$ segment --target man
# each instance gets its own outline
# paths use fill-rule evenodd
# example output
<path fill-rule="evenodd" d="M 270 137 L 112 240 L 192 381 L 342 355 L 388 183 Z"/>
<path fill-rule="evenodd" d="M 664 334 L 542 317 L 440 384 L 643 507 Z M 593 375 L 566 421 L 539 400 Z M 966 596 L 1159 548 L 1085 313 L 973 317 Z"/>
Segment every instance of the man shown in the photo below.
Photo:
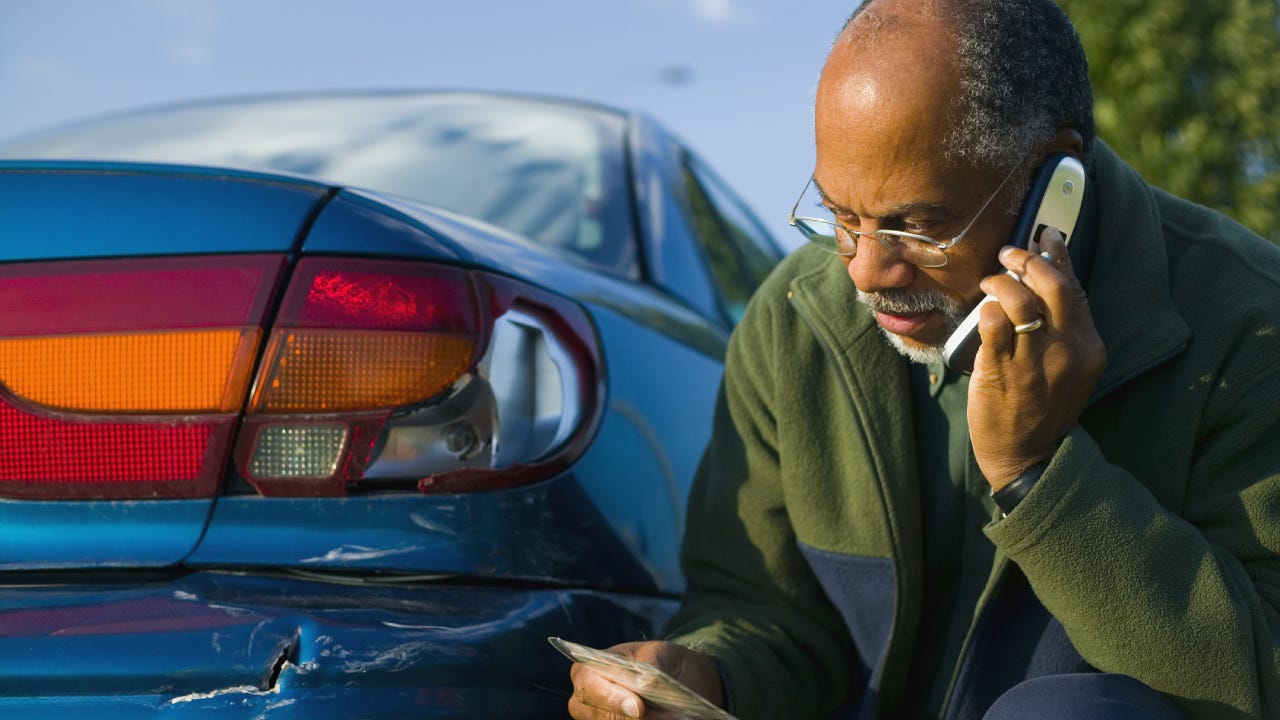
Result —
<path fill-rule="evenodd" d="M 731 343 L 714 433 L 691 494 L 684 560 L 689 589 L 664 641 L 622 644 L 615 651 L 655 664 L 742 718 L 940 718 L 1280 718 L 1280 251 L 1230 220 L 1153 189 L 1095 138 L 1084 54 L 1068 21 L 1050 0 L 868 0 L 841 33 L 822 73 L 815 106 L 818 206 L 799 204 L 799 215 L 829 210 L 841 256 L 808 246 L 790 256 L 758 292 Z M 1068 248 L 1051 228 L 1030 251 L 1004 247 L 1034 169 L 1055 151 L 1079 156 L 1089 168 L 1084 207 Z M 582 665 L 575 665 L 569 710 L 575 718 L 670 717 Z M 981 309 L 981 344 L 971 377 L 944 368 L 938 348 L 985 292 L 998 299 Z"/>

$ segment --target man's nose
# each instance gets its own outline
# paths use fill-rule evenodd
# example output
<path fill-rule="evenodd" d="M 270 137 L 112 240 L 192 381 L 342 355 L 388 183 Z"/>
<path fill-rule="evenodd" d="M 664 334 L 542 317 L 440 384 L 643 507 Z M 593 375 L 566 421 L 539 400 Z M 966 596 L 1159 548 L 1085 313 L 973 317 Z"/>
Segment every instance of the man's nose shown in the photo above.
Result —
<path fill-rule="evenodd" d="M 878 238 L 868 234 L 858 237 L 857 251 L 854 257 L 845 259 L 848 273 L 857 288 L 866 293 L 871 293 L 905 287 L 913 281 L 916 270 L 915 266 L 903 260 L 893 251 L 885 247 Z"/>

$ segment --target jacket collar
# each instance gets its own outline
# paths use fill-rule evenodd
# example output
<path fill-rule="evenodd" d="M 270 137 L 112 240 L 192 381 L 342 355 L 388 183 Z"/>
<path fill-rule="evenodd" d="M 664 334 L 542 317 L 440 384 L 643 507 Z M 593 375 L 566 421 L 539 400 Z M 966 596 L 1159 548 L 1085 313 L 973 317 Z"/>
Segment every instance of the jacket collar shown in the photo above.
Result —
<path fill-rule="evenodd" d="M 818 267 L 793 279 L 791 289 L 792 302 L 820 342 L 824 345 L 843 384 L 857 428 L 848 438 L 860 446 L 864 467 L 845 469 L 850 473 L 874 479 L 885 511 L 880 518 L 892 549 L 895 586 L 895 608 L 890 647 L 883 660 L 881 697 L 895 697 L 906 674 L 910 646 L 917 632 L 923 582 L 921 505 L 917 455 L 907 362 L 881 335 L 871 313 L 857 301 L 855 289 L 842 264 L 828 256 L 817 257 Z M 816 256 L 826 254 L 814 248 Z"/>
<path fill-rule="evenodd" d="M 1097 231 L 1093 241 L 1094 255 L 1086 292 L 1094 321 L 1108 354 L 1108 365 L 1094 392 L 1094 401 L 1144 370 L 1178 353 L 1188 342 L 1191 331 L 1173 302 L 1169 278 L 1169 259 L 1164 240 L 1165 231 L 1154 191 L 1133 169 L 1117 157 L 1101 140 L 1096 141 L 1092 177 L 1100 200 Z"/>

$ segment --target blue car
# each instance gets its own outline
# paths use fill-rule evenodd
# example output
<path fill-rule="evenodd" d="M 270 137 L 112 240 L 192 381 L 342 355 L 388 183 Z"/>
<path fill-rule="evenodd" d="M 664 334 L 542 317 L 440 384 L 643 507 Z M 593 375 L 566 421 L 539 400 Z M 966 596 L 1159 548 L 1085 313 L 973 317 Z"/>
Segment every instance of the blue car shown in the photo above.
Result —
<path fill-rule="evenodd" d="M 0 716 L 68 718 L 543 718 L 564 716 L 568 663 L 545 640 L 556 635 L 594 646 L 657 635 L 683 587 L 677 559 L 688 485 L 705 442 L 729 331 L 781 251 L 726 185 L 666 130 L 645 117 L 568 101 L 484 92 L 326 94 L 254 98 L 161 107 L 62 128 L 0 148 Z"/>

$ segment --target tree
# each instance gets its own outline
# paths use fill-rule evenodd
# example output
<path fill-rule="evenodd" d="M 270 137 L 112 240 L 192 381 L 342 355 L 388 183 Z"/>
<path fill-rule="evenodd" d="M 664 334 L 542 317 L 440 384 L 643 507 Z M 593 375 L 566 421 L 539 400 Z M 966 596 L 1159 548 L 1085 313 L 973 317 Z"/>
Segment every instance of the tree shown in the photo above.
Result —
<path fill-rule="evenodd" d="M 1193 201 L 1221 210 L 1280 245 L 1280 0 L 1058 0 L 1077 27 L 1089 58 L 1099 135 L 1154 184 Z"/>

